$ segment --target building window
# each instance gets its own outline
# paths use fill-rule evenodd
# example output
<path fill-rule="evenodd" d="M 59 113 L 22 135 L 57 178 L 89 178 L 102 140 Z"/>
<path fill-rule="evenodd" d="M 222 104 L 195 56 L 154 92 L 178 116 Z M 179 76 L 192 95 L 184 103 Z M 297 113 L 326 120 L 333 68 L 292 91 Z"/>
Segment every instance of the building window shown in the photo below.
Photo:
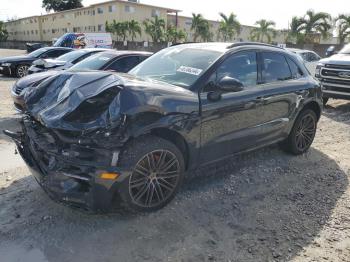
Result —
<path fill-rule="evenodd" d="M 109 8 L 109 12 L 115 12 L 116 10 L 116 5 L 110 5 Z"/>
<path fill-rule="evenodd" d="M 159 17 L 160 15 L 160 11 L 155 9 L 152 9 L 152 15 L 151 13 L 152 17 Z"/>
<path fill-rule="evenodd" d="M 95 10 L 92 10 L 92 15 L 95 15 Z"/>
<path fill-rule="evenodd" d="M 103 26 L 104 25 L 100 24 L 98 26 L 98 32 L 104 31 L 103 30 Z"/>
<path fill-rule="evenodd" d="M 127 5 L 126 5 L 124 9 L 126 13 L 134 13 L 135 12 L 135 8 L 131 6 Z"/>
<path fill-rule="evenodd" d="M 103 14 L 103 8 L 102 7 L 98 7 L 97 10 L 98 15 L 99 14 Z"/>

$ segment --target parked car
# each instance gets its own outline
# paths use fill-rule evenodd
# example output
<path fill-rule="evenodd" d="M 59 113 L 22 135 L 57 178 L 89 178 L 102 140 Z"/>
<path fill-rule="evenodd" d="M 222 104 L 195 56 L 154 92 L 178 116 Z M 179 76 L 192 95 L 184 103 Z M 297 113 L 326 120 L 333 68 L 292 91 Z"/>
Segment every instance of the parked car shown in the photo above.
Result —
<path fill-rule="evenodd" d="M 99 52 L 96 54 L 92 55 L 85 59 L 72 66 L 69 70 L 76 71 L 97 70 L 101 70 L 119 72 L 127 72 L 142 61 L 153 54 L 149 52 L 129 51 L 122 51 L 108 50 L 110 51 Z M 56 70 L 56 69 L 35 74 L 32 74 L 20 79 L 16 82 L 12 88 L 12 96 L 16 110 L 20 112 L 25 111 L 24 96 L 24 90 L 28 87 L 34 87 L 38 85 L 43 81 L 51 76 L 60 72 L 60 70 Z M 78 51 L 74 51 L 65 55 L 69 56 L 71 54 L 76 54 L 76 52 L 84 51 L 86 50 L 80 50 Z"/>
<path fill-rule="evenodd" d="M 109 207 L 113 198 L 118 195 L 125 205 L 129 208 L 141 211 L 152 211 L 163 207 L 175 196 L 185 175 L 202 165 L 226 158 L 234 154 L 280 142 L 283 148 L 293 154 L 300 155 L 308 150 L 314 138 L 322 106 L 320 84 L 308 72 L 302 62 L 292 53 L 271 45 L 240 43 L 235 44 L 217 43 L 196 43 L 179 45 L 163 49 L 134 68 L 127 74 L 116 74 L 112 72 L 75 72 L 67 69 L 49 78 L 35 88 L 29 88 L 26 93 L 27 112 L 22 121 L 23 130 L 19 133 L 4 131 L 16 142 L 18 150 L 33 172 L 38 182 L 53 199 L 72 205 L 94 210 L 104 210 Z"/>
<path fill-rule="evenodd" d="M 348 44 L 336 54 L 330 57 L 320 60 L 317 66 L 315 76 L 320 80 L 323 90 L 323 101 L 325 106 L 329 98 L 342 99 L 350 99 L 350 44 Z"/>
<path fill-rule="evenodd" d="M 333 46 L 328 47 L 325 53 L 325 57 L 329 57 L 337 53 L 336 51 L 336 47 L 332 45 Z"/>
<path fill-rule="evenodd" d="M 46 47 L 47 45 L 43 43 L 26 43 L 26 48 L 28 53 L 32 52 L 40 48 Z"/>
<path fill-rule="evenodd" d="M 58 47 L 45 47 L 36 50 L 26 55 L 0 58 L 0 74 L 11 76 L 15 76 L 20 78 L 26 76 L 28 73 L 28 69 L 31 65 L 33 61 L 42 58 L 42 59 L 49 58 L 55 58 L 62 55 L 72 51 L 72 48 Z"/>
<path fill-rule="evenodd" d="M 315 74 L 316 67 L 321 58 L 318 54 L 313 51 L 298 49 L 293 48 L 289 48 L 287 49 L 298 55 L 302 58 L 307 68 L 312 76 L 316 75 Z"/>
<path fill-rule="evenodd" d="M 28 70 L 28 74 L 36 73 L 54 69 L 57 70 L 64 70 L 69 68 L 81 61 L 94 54 L 98 53 L 99 52 L 106 51 L 109 49 L 97 48 L 87 48 L 83 49 L 75 50 L 71 52 L 70 52 L 58 57 L 55 59 L 41 59 L 35 60 L 32 64 L 32 65 Z"/>

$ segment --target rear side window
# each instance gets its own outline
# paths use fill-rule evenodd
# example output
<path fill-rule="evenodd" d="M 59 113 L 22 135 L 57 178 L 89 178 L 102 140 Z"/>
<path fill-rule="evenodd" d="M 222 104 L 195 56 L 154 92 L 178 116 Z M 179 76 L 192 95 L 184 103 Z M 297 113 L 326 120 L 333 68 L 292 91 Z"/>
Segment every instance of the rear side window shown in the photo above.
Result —
<path fill-rule="evenodd" d="M 44 57 L 49 58 L 55 58 L 60 56 L 68 52 L 69 51 L 71 50 L 67 50 L 61 49 L 63 50 L 53 50 L 49 51 L 44 54 Z"/>
<path fill-rule="evenodd" d="M 245 87 L 254 86 L 257 84 L 257 67 L 256 52 L 246 51 L 248 52 L 241 52 L 233 55 L 225 60 L 218 68 L 216 72 L 216 81 L 218 81 L 222 78 L 226 76 L 238 79 Z"/>
<path fill-rule="evenodd" d="M 297 79 L 303 76 L 304 75 L 301 69 L 300 68 L 292 59 L 288 58 L 287 57 L 287 61 L 289 65 L 292 75 L 293 80 L 294 79 Z"/>
<path fill-rule="evenodd" d="M 124 57 L 117 60 L 110 65 L 108 66 L 107 70 L 112 70 L 118 72 L 123 72 L 125 73 L 129 71 L 138 64 L 139 64 L 140 60 L 139 56 L 127 56 L 129 57 Z"/>
<path fill-rule="evenodd" d="M 265 83 L 269 83 L 278 81 L 282 81 L 292 79 L 292 75 L 287 62 L 286 58 L 282 54 L 271 52 L 263 52 L 262 55 L 262 72 L 263 82 Z"/>

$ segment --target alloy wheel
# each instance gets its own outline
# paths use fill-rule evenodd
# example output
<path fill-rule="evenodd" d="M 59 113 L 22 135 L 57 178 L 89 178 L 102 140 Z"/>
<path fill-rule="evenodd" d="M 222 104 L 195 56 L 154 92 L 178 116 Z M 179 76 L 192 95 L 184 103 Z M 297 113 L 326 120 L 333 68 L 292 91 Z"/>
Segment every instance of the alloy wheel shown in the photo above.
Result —
<path fill-rule="evenodd" d="M 19 77 L 23 77 L 27 75 L 28 73 L 28 69 L 29 67 L 25 65 L 20 65 L 17 69 L 17 74 Z"/>
<path fill-rule="evenodd" d="M 295 139 L 297 148 L 301 151 L 303 151 L 307 149 L 312 143 L 315 135 L 316 127 L 316 122 L 313 116 L 309 114 L 307 114 L 302 118 L 296 131 Z"/>
<path fill-rule="evenodd" d="M 136 165 L 129 179 L 129 193 L 134 203 L 142 207 L 154 207 L 162 204 L 169 198 L 176 189 L 179 182 L 180 174 L 180 166 L 179 161 L 173 153 L 167 150 L 155 150 L 143 156 Z"/>

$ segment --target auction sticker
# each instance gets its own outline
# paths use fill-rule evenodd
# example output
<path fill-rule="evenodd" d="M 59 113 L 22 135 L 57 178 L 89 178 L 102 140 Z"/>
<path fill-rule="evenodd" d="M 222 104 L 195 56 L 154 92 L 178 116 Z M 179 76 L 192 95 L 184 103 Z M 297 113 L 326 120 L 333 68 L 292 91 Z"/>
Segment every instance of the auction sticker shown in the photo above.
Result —
<path fill-rule="evenodd" d="M 176 70 L 179 72 L 187 73 L 188 74 L 195 75 L 197 76 L 201 74 L 202 70 L 203 69 L 194 68 L 185 66 L 181 66 Z"/>

